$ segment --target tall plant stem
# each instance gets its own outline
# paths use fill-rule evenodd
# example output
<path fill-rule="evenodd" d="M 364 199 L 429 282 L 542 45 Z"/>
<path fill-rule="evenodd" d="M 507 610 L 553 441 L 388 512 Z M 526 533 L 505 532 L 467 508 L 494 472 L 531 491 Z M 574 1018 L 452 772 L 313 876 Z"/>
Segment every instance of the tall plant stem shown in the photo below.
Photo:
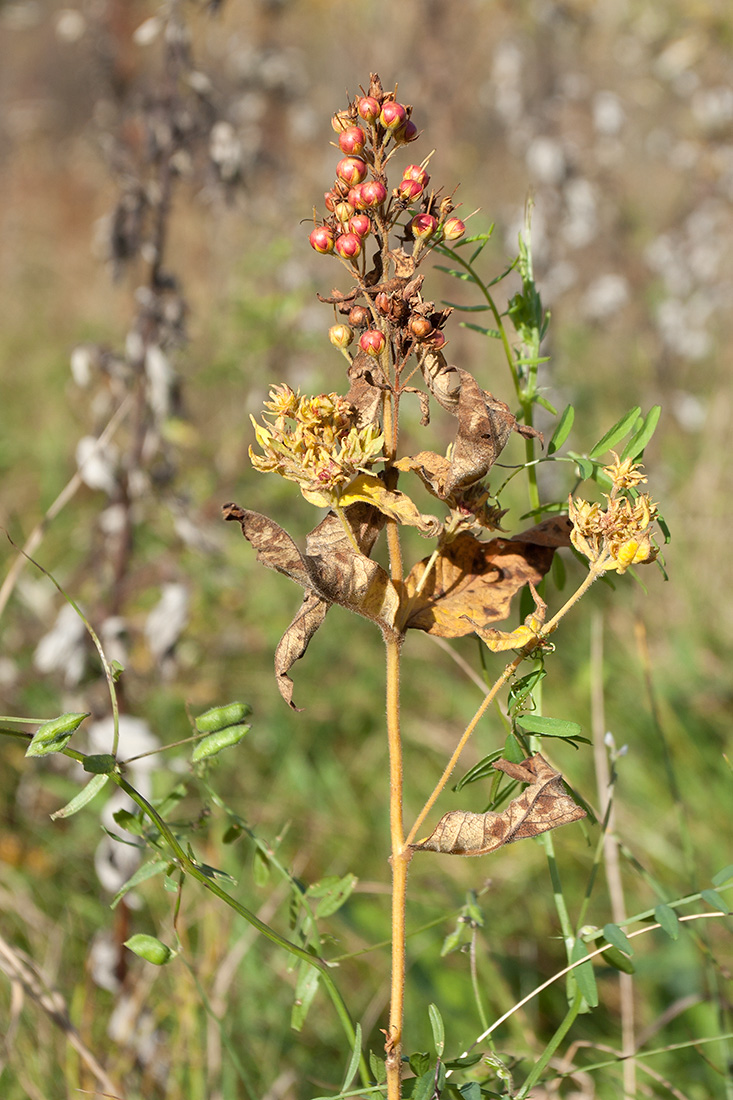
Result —
<path fill-rule="evenodd" d="M 390 818 L 392 885 L 392 971 L 389 1027 L 385 1046 L 388 1095 L 388 1100 L 399 1100 L 401 1093 L 402 1035 L 404 1008 L 406 889 L 408 870 L 412 855 L 411 849 L 405 844 L 403 821 L 403 768 L 399 705 L 400 654 L 403 636 L 397 633 L 385 634 L 386 656 L 386 701 L 390 770 Z"/>

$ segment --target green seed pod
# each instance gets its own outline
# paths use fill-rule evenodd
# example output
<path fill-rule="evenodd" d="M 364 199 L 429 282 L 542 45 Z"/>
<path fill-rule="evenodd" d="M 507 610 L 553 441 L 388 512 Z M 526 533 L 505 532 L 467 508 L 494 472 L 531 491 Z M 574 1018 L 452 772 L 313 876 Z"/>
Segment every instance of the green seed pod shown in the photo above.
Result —
<path fill-rule="evenodd" d="M 35 757 L 60 752 L 66 745 L 83 720 L 90 715 L 88 711 L 84 713 L 68 713 L 42 724 L 33 737 L 26 752 L 26 757 Z"/>
<path fill-rule="evenodd" d="M 195 719 L 195 727 L 199 733 L 212 733 L 240 723 L 251 714 L 252 710 L 249 704 L 236 702 L 226 705 L 212 708 Z"/>
<path fill-rule="evenodd" d="M 224 729 L 220 729 L 202 739 L 194 748 L 192 754 L 192 762 L 196 763 L 202 760 L 215 755 L 223 749 L 238 744 L 250 729 L 249 724 L 237 724 Z"/>
<path fill-rule="evenodd" d="M 158 966 L 166 964 L 176 953 L 155 937 L 144 934 L 135 934 L 123 944 L 127 948 L 146 961 Z"/>

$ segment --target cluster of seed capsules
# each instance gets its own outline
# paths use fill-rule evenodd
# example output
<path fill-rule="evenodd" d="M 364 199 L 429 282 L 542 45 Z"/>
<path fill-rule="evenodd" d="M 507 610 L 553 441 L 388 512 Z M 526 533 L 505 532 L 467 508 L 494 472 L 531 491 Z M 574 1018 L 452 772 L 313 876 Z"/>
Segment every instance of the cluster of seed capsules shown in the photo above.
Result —
<path fill-rule="evenodd" d="M 390 193 L 385 169 L 396 148 L 414 141 L 419 134 L 411 118 L 411 108 L 396 101 L 392 93 L 383 94 L 378 81 L 373 78 L 368 95 L 357 97 L 347 110 L 339 112 L 331 119 L 343 157 L 337 165 L 334 185 L 325 194 L 326 218 L 310 232 L 310 245 L 323 255 L 334 253 L 352 269 L 364 287 L 366 239 L 373 233 L 378 254 L 385 252 L 391 230 L 407 210 L 410 219 L 403 227 L 404 239 L 413 241 L 413 259 L 428 245 L 458 240 L 465 232 L 464 222 L 452 214 L 454 208 L 450 197 L 441 198 L 427 189 L 430 178 L 424 164 L 410 164 L 404 169 L 400 183 Z M 373 314 L 366 307 L 355 305 L 348 314 L 349 325 L 334 325 L 330 331 L 331 343 L 344 350 L 353 340 L 353 328 L 362 329 L 373 320 Z M 387 340 L 380 328 L 371 327 L 362 332 L 358 345 L 370 356 L 379 357 Z M 430 339 L 437 347 L 445 340 L 426 317 L 411 318 L 412 339 Z M 372 300 L 379 314 L 387 314 L 386 295 L 377 293 Z M 419 203 L 419 213 L 413 209 Z"/>

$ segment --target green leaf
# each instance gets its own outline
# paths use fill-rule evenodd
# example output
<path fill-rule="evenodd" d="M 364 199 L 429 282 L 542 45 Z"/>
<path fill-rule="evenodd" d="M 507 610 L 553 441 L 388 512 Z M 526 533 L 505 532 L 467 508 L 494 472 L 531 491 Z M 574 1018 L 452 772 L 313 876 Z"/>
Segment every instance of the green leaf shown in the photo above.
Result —
<path fill-rule="evenodd" d="M 560 417 L 558 424 L 548 445 L 547 455 L 555 453 L 564 443 L 568 437 L 573 426 L 575 414 L 575 408 L 571 405 L 567 405 Z"/>
<path fill-rule="evenodd" d="M 386 1082 L 386 1069 L 383 1058 L 378 1057 L 373 1051 L 369 1051 L 369 1062 L 371 1073 L 378 1085 Z"/>
<path fill-rule="evenodd" d="M 155 937 L 144 934 L 135 934 L 123 944 L 131 951 L 146 961 L 158 966 L 166 965 L 177 953 Z"/>
<path fill-rule="evenodd" d="M 256 885 L 261 888 L 266 885 L 269 879 L 271 866 L 270 861 L 266 854 L 258 847 L 255 850 L 253 857 L 253 877 Z"/>
<path fill-rule="evenodd" d="M 222 842 L 225 846 L 231 844 L 237 841 L 242 835 L 244 830 L 242 824 L 238 821 L 235 820 L 230 823 L 222 836 Z"/>
<path fill-rule="evenodd" d="M 480 1052 L 467 1054 L 456 1059 L 445 1061 L 443 1064 L 446 1069 L 464 1069 L 469 1068 L 481 1061 L 484 1055 Z"/>
<path fill-rule="evenodd" d="M 701 892 L 701 898 L 714 909 L 720 910 L 726 914 L 730 914 L 731 910 L 727 902 L 716 890 L 710 889 L 706 889 Z"/>
<path fill-rule="evenodd" d="M 730 864 L 722 869 L 713 876 L 711 880 L 714 886 L 719 887 L 729 883 L 733 878 L 733 864 Z"/>
<path fill-rule="evenodd" d="M 590 1007 L 596 1007 L 599 1002 L 596 982 L 592 962 L 583 962 L 571 972 L 581 994 Z M 587 959 L 589 953 L 582 939 L 577 939 L 573 946 L 570 957 L 570 961 L 575 963 L 582 959 Z"/>
<path fill-rule="evenodd" d="M 26 750 L 26 757 L 38 757 L 60 752 L 65 748 L 73 734 L 85 718 L 89 716 L 89 712 L 83 713 L 67 713 L 43 723 L 35 733 Z"/>
<path fill-rule="evenodd" d="M 581 726 L 574 722 L 548 717 L 531 714 L 522 714 L 517 716 L 515 720 L 517 725 L 526 732 L 539 734 L 550 737 L 571 738 L 575 740 L 581 740 Z M 586 744 L 588 739 L 583 738 Z"/>
<path fill-rule="evenodd" d="M 540 394 L 535 396 L 535 401 L 538 404 L 552 415 L 557 417 L 557 410 L 546 397 Z M 540 364 L 549 361 L 549 357 L 528 361 L 534 364 Z M 518 362 L 523 362 L 522 360 L 518 360 Z"/>
<path fill-rule="evenodd" d="M 416 1077 L 420 1077 L 430 1069 L 431 1063 L 429 1052 L 414 1052 L 408 1056 L 408 1063 L 412 1071 Z"/>
<path fill-rule="evenodd" d="M 460 1085 L 458 1089 L 464 1100 L 481 1100 L 481 1087 L 477 1081 L 472 1081 Z"/>
<path fill-rule="evenodd" d="M 142 836 L 146 828 L 146 822 L 139 811 L 133 812 L 123 808 L 113 813 L 113 819 L 118 826 L 126 831 L 138 836 Z"/>
<path fill-rule="evenodd" d="M 661 413 L 661 406 L 657 405 L 652 407 L 644 419 L 640 428 L 627 443 L 621 455 L 621 459 L 630 458 L 635 459 L 640 456 L 651 439 L 656 429 Z"/>
<path fill-rule="evenodd" d="M 452 791 L 457 792 L 461 790 L 466 786 L 489 776 L 493 777 L 496 773 L 492 763 L 502 757 L 503 749 L 498 749 L 489 754 L 475 765 L 453 786 Z"/>
<path fill-rule="evenodd" d="M 133 888 L 158 874 L 165 872 L 170 865 L 166 860 L 157 857 L 141 865 L 118 891 L 115 895 L 110 904 L 110 908 L 114 909 L 122 898 Z"/>
<path fill-rule="evenodd" d="M 606 923 L 603 928 L 603 935 L 607 942 L 628 955 L 633 955 L 633 949 L 631 943 L 626 934 L 616 923 Z"/>
<path fill-rule="evenodd" d="M 673 909 L 667 905 L 663 904 L 658 904 L 654 910 L 654 915 L 655 919 L 671 939 L 676 940 L 679 935 L 679 931 L 680 927 L 677 915 Z"/>
<path fill-rule="evenodd" d="M 546 670 L 542 667 L 538 667 L 537 669 L 515 681 L 508 694 L 507 708 L 510 713 L 524 704 L 528 697 L 537 685 L 546 675 Z"/>
<path fill-rule="evenodd" d="M 622 951 L 612 945 L 602 952 L 602 958 L 613 968 L 624 973 L 631 974 L 635 973 L 635 967 L 629 958 Z"/>
<path fill-rule="evenodd" d="M 501 333 L 496 328 L 485 327 L 469 322 L 461 322 L 460 327 L 475 331 L 490 338 L 501 339 Z"/>
<path fill-rule="evenodd" d="M 576 464 L 578 471 L 578 475 L 581 480 L 587 480 L 591 478 L 595 469 L 595 465 L 591 460 L 574 452 L 570 451 L 566 453 Z"/>
<path fill-rule="evenodd" d="M 115 770 L 116 760 L 113 754 L 94 754 L 86 756 L 82 762 L 83 769 L 87 772 L 96 775 L 108 775 Z"/>
<path fill-rule="evenodd" d="M 502 754 L 506 760 L 513 763 L 521 763 L 526 757 L 525 750 L 515 735 L 511 733 L 506 737 Z"/>
<path fill-rule="evenodd" d="M 314 914 L 316 919 L 327 917 L 338 911 L 348 899 L 358 882 L 357 875 L 347 874 L 331 885 L 316 906 Z M 310 896 L 317 896 L 311 887 L 308 892 Z"/>
<path fill-rule="evenodd" d="M 298 975 L 295 992 L 295 1000 L 291 1014 L 291 1028 L 296 1031 L 301 1031 L 310 1007 L 317 991 L 320 975 L 319 971 L 305 960 L 301 960 L 298 969 Z"/>
<path fill-rule="evenodd" d="M 88 804 L 105 785 L 109 777 L 105 774 L 95 774 L 80 792 L 63 807 L 50 815 L 52 820 L 67 818 L 78 812 Z"/>
<path fill-rule="evenodd" d="M 588 457 L 592 459 L 599 458 L 612 448 L 631 431 L 641 413 L 641 407 L 635 406 L 625 414 L 604 434 L 590 450 Z"/>
<path fill-rule="evenodd" d="M 465 945 L 466 941 L 466 934 L 469 930 L 468 926 L 465 922 L 461 922 L 461 924 L 446 936 L 441 947 L 440 956 L 442 958 Z"/>
<path fill-rule="evenodd" d="M 361 1025 L 357 1022 L 355 1026 L 355 1038 L 350 1060 L 345 1073 L 340 1092 L 344 1092 L 348 1089 L 355 1077 L 358 1069 L 361 1054 L 362 1040 L 362 1034 Z"/>
<path fill-rule="evenodd" d="M 109 665 L 113 683 L 119 682 L 121 676 L 125 670 L 123 665 L 117 660 L 112 660 Z"/>
<path fill-rule="evenodd" d="M 412 1093 L 412 1100 L 431 1100 L 434 1095 L 440 1095 L 440 1084 L 439 1082 L 441 1066 L 436 1074 L 436 1067 L 430 1067 L 427 1071 L 416 1079 Z"/>
<path fill-rule="evenodd" d="M 433 1037 L 435 1047 L 438 1058 L 442 1058 L 445 1044 L 445 1031 L 443 1021 L 440 1013 L 436 1005 L 432 1003 L 428 1007 L 428 1011 Z"/>

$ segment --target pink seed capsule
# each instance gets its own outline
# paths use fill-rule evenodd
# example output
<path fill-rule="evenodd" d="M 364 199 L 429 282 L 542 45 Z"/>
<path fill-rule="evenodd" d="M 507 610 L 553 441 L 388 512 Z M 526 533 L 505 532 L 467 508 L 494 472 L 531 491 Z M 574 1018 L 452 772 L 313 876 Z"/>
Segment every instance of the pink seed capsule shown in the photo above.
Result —
<path fill-rule="evenodd" d="M 357 214 L 349 219 L 349 230 L 361 238 L 368 236 L 371 230 L 371 221 L 367 214 Z"/>
<path fill-rule="evenodd" d="M 380 355 L 386 346 L 386 342 L 384 334 L 380 330 L 374 329 L 369 329 L 362 334 L 359 341 L 359 346 L 366 354 L 376 358 Z"/>
<path fill-rule="evenodd" d="M 411 179 L 403 179 L 400 183 L 397 190 L 399 198 L 407 202 L 412 202 L 421 196 L 423 192 L 423 187 L 417 180 Z"/>
<path fill-rule="evenodd" d="M 465 223 L 460 219 L 456 217 L 452 217 L 447 219 L 443 226 L 443 237 L 447 240 L 456 240 L 464 235 L 466 228 Z"/>
<path fill-rule="evenodd" d="M 359 99 L 357 103 L 357 110 L 360 117 L 369 123 L 373 123 L 379 118 L 380 112 L 380 105 L 377 99 L 371 96 L 367 96 Z"/>
<path fill-rule="evenodd" d="M 336 174 L 339 179 L 352 186 L 360 183 L 365 179 L 367 172 L 367 165 L 361 158 L 350 156 L 342 159 L 338 164 L 336 168 Z"/>
<path fill-rule="evenodd" d="M 419 165 L 411 164 L 406 167 L 403 172 L 403 179 L 408 180 L 415 180 L 419 182 L 424 189 L 427 185 L 430 178 L 425 168 Z"/>
<path fill-rule="evenodd" d="M 379 118 L 381 124 L 386 130 L 395 131 L 402 127 L 407 120 L 407 113 L 405 107 L 399 103 L 388 101 L 382 107 Z"/>
<path fill-rule="evenodd" d="M 309 240 L 312 247 L 318 252 L 322 254 L 327 254 L 332 252 L 334 248 L 334 236 L 332 230 L 326 226 L 321 226 L 316 228 L 310 233 Z"/>
<path fill-rule="evenodd" d="M 414 217 L 410 223 L 410 227 L 413 237 L 420 240 L 428 240 L 436 231 L 438 224 L 437 220 L 433 215 L 427 214 L 419 214 Z"/>
<path fill-rule="evenodd" d="M 387 197 L 387 191 L 385 186 L 378 180 L 373 180 L 362 185 L 362 203 L 365 208 L 373 209 L 383 204 Z"/>
<path fill-rule="evenodd" d="M 337 254 L 345 259 L 354 259 L 359 256 L 362 250 L 362 244 L 361 240 L 356 234 L 350 233 L 346 233 L 341 235 L 336 239 L 334 247 Z"/>
<path fill-rule="evenodd" d="M 357 126 L 350 126 L 340 134 L 338 141 L 339 147 L 344 154 L 352 156 L 358 156 L 364 148 L 366 143 L 366 136 L 363 130 Z"/>

